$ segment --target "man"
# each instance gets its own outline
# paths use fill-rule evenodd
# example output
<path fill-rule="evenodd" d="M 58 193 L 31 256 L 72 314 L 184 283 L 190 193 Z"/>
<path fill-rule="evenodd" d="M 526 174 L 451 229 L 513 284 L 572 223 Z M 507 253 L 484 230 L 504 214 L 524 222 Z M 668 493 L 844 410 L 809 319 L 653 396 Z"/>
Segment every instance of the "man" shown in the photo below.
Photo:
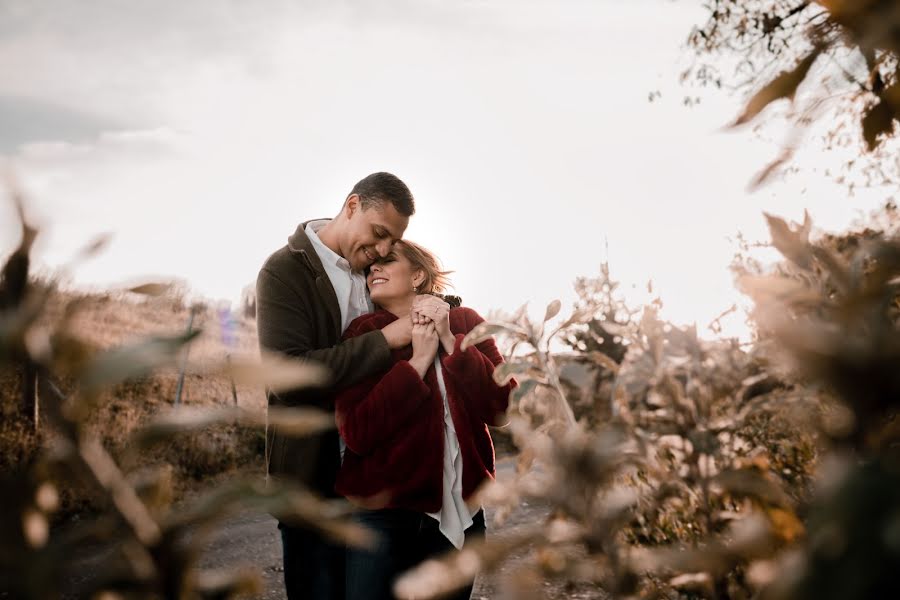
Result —
<path fill-rule="evenodd" d="M 260 348 L 317 362 L 331 369 L 332 387 L 267 394 L 270 406 L 313 406 L 332 411 L 334 386 L 347 386 L 390 365 L 390 349 L 405 347 L 411 340 L 412 320 L 400 319 L 380 330 L 341 343 L 342 333 L 353 319 L 373 309 L 366 288 L 364 270 L 380 257 L 388 255 L 395 241 L 401 238 L 414 211 L 414 198 L 406 185 L 392 174 L 381 172 L 367 176 L 353 187 L 336 218 L 311 221 L 301 224 L 284 247 L 272 254 L 264 264 L 257 279 L 257 318 Z M 342 599 L 344 580 L 344 549 L 320 538 L 316 533 L 281 521 L 285 582 L 288 598 Z M 315 437 L 292 438 L 270 429 L 267 464 L 270 475 L 302 483 L 320 495 L 334 497 L 334 481 L 340 465 L 340 441 L 336 430 Z"/>

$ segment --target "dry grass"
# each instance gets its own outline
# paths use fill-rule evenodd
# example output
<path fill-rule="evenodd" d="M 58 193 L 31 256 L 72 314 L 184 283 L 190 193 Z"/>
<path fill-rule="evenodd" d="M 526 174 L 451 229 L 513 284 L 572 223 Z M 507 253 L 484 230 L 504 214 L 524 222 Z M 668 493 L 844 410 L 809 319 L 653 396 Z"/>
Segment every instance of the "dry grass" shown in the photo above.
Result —
<path fill-rule="evenodd" d="M 140 472 L 143 468 L 168 464 L 174 468 L 176 497 L 192 491 L 205 479 L 238 469 L 264 473 L 264 432 L 235 425 L 214 427 L 195 434 L 181 434 L 163 446 L 141 454 L 136 460 L 125 456 L 125 443 L 129 434 L 174 404 L 179 375 L 177 369 L 169 369 L 148 377 L 130 380 L 106 390 L 88 420 L 88 432 L 96 436 L 107 450 L 129 471 Z M 74 333 L 95 347 L 102 349 L 112 348 L 151 335 L 170 335 L 185 331 L 191 309 L 171 297 L 141 298 L 128 294 L 114 294 L 59 292 L 53 296 L 42 322 L 46 324 L 57 322 L 66 304 L 77 301 L 80 308 L 72 320 Z M 258 356 L 255 321 L 237 318 L 233 332 L 233 344 L 226 348 L 219 315 L 215 308 L 207 307 L 195 315 L 193 328 L 204 331 L 192 344 L 189 351 L 190 367 L 184 381 L 181 404 L 192 406 L 233 405 L 232 384 L 227 378 L 196 373 L 196 366 L 221 360 L 224 356 L 251 357 Z M 32 462 L 40 448 L 52 439 L 52 433 L 41 427 L 37 430 L 21 409 L 21 371 L 6 367 L 0 374 L 0 470 L 5 473 L 23 470 Z M 75 513 L 97 509 L 92 495 L 84 489 L 61 489 L 63 504 L 62 519 Z M 238 404 L 245 408 L 259 408 L 267 404 L 263 389 L 237 385 Z M 74 391 L 73 382 L 62 379 L 56 382 L 66 395 Z"/>

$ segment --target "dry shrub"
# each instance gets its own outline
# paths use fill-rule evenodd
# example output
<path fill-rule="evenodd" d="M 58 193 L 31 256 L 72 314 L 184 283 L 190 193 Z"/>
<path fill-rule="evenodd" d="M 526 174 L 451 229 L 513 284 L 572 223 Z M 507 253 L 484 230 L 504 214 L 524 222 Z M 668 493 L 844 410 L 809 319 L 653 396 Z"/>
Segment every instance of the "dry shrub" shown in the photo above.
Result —
<path fill-rule="evenodd" d="M 21 404 L 22 398 L 21 371 L 5 364 L 0 371 L 0 473 L 24 471 L 33 463 L 38 451 L 40 441 L 33 423 L 22 412 Z"/>
<path fill-rule="evenodd" d="M 343 543 L 360 545 L 371 540 L 366 532 L 346 521 L 343 508 L 327 503 L 302 488 L 277 482 L 265 487 L 258 476 L 232 477 L 175 506 L 177 486 L 172 467 L 154 457 L 170 456 L 190 476 L 202 477 L 259 457 L 264 423 L 270 422 L 291 435 L 314 435 L 334 426 L 333 416 L 313 410 L 287 409 L 265 413 L 256 400 L 243 407 L 231 406 L 231 394 L 192 398 L 192 407 L 156 412 L 171 399 L 172 370 L 199 332 L 162 335 L 151 325 L 136 339 L 109 341 L 123 321 L 112 308 L 118 303 L 107 299 L 96 303 L 83 296 L 61 300 L 53 281 L 33 286 L 29 275 L 30 248 L 38 232 L 25 221 L 22 200 L 14 193 L 22 228 L 22 242 L 3 267 L 0 277 L 0 375 L 3 379 L 1 450 L 17 464 L 0 472 L 0 594 L 18 598 L 61 598 L 72 561 L 90 547 L 104 547 L 93 564 L 94 572 L 77 591 L 83 597 L 224 598 L 262 593 L 259 575 L 239 569 L 211 572 L 198 569 L 200 556 L 217 524 L 235 512 L 247 508 L 297 522 Z M 195 366 L 194 381 L 214 382 L 208 389 L 230 389 L 229 378 L 238 379 L 239 389 L 267 384 L 280 389 L 322 384 L 323 369 L 282 357 L 228 358 L 218 354 Z M 39 391 L 40 421 L 23 412 L 14 372 L 24 369 L 35 375 Z M 49 528 L 62 509 L 86 512 L 63 528 Z M 158 294 L 165 286 L 150 282 L 121 293 Z M 72 262 L 72 266 L 103 248 L 103 239 L 88 245 Z M 143 305 L 135 302 L 125 314 L 133 320 Z M 94 313 L 84 334 L 79 328 L 88 312 Z"/>
<path fill-rule="evenodd" d="M 755 301 L 756 338 L 751 344 L 699 338 L 696 331 L 660 321 L 654 304 L 639 312 L 619 310 L 607 268 L 596 281 L 581 281 L 582 297 L 570 319 L 551 329 L 549 323 L 559 311 L 558 302 L 549 305 L 544 322 L 533 323 L 524 312 L 491 319 L 469 334 L 468 344 L 494 334 L 508 339 L 508 362 L 494 374 L 498 382 L 514 375 L 520 383 L 511 400 L 512 436 L 520 450 L 516 482 L 487 488 L 482 500 L 495 506 L 501 519 L 521 500 L 550 506 L 549 520 L 529 527 L 514 539 L 491 539 L 474 551 L 416 568 L 400 580 L 395 589 L 401 597 L 436 597 L 467 582 L 479 569 L 495 569 L 506 557 L 530 548 L 529 560 L 518 561 L 509 578 L 527 582 L 527 597 L 541 597 L 536 584 L 545 580 L 598 588 L 617 598 L 867 598 L 900 596 L 892 565 L 900 564 L 899 547 L 884 537 L 899 517 L 896 500 L 900 495 L 900 429 L 897 418 L 900 296 L 900 241 L 871 230 L 810 240 L 811 221 L 795 228 L 768 215 L 774 245 L 786 259 L 770 273 L 751 261 L 734 262 L 740 285 Z M 549 348 L 558 334 L 599 371 L 579 386 L 580 407 L 572 403 L 571 388 L 562 382 L 560 360 Z M 593 417 L 583 412 L 590 405 L 612 416 Z M 606 402 L 583 403 L 602 389 Z M 518 585 L 507 594 L 523 593 Z"/>
<path fill-rule="evenodd" d="M 200 433 L 175 435 L 166 446 L 161 456 L 167 463 L 177 467 L 184 476 L 200 481 L 219 474 L 240 468 L 251 466 L 261 473 L 264 468 L 265 435 L 257 430 L 233 425 L 223 425 L 210 428 Z"/>

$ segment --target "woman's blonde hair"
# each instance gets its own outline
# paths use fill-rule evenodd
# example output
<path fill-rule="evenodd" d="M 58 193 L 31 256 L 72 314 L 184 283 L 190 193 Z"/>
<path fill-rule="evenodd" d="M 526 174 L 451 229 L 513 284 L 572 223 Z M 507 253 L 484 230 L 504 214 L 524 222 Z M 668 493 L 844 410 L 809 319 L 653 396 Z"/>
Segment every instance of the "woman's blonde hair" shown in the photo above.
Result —
<path fill-rule="evenodd" d="M 434 253 L 420 245 L 407 240 L 398 240 L 394 245 L 394 251 L 400 253 L 410 261 L 414 270 L 421 270 L 426 277 L 417 288 L 418 293 L 430 293 L 441 294 L 452 285 L 449 276 L 452 271 L 443 270 L 441 263 Z"/>

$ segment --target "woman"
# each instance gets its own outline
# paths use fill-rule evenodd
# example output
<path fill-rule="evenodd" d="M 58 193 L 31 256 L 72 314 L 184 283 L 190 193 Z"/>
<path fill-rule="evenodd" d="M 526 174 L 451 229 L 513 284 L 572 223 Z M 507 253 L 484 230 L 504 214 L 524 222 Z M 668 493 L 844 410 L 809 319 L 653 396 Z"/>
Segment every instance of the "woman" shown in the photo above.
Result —
<path fill-rule="evenodd" d="M 381 328 L 399 318 L 413 321 L 412 345 L 393 352 L 393 364 L 387 371 L 340 392 L 336 399 L 336 421 L 346 448 L 335 489 L 360 507 L 359 521 L 379 534 L 376 548 L 349 551 L 347 562 L 347 600 L 392 599 L 391 586 L 397 575 L 429 557 L 449 551 L 485 534 L 484 513 L 474 499 L 474 492 L 486 479 L 494 477 L 494 449 L 487 425 L 502 425 L 514 380 L 504 386 L 496 385 L 491 374 L 502 359 L 492 339 L 462 350 L 461 341 L 483 319 L 470 308 L 454 307 L 433 297 L 414 303 L 417 295 L 441 293 L 449 280 L 431 252 L 409 241 L 397 241 L 391 254 L 371 266 L 367 282 L 376 312 L 359 317 L 349 325 L 345 339 Z M 469 598 L 471 586 L 455 597 Z"/>

